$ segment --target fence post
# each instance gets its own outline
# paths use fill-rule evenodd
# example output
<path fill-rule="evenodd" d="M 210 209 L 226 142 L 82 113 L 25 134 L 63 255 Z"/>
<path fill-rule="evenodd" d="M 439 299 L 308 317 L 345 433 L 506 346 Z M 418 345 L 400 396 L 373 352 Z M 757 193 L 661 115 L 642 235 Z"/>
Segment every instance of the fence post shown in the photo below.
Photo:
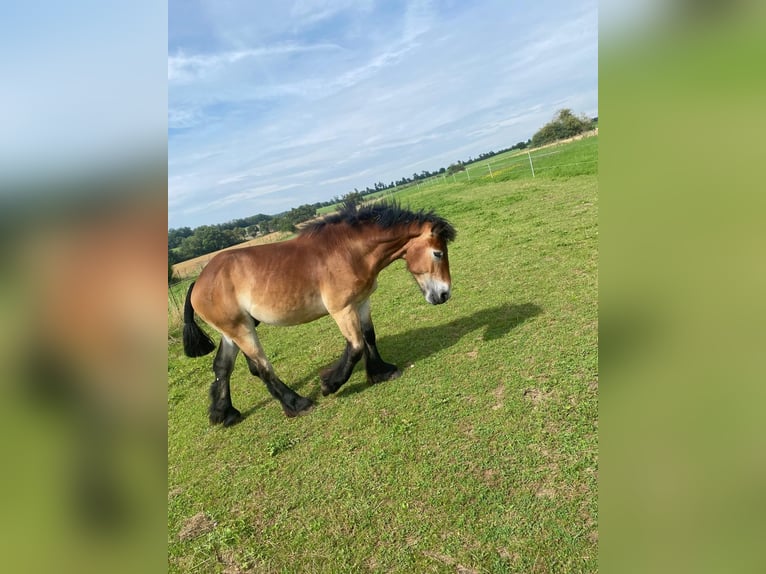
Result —
<path fill-rule="evenodd" d="M 535 174 L 533 165 L 530 153 L 529 151 L 527 152 L 528 156 L 530 165 L 533 178 L 535 177 Z"/>
<path fill-rule="evenodd" d="M 494 176 L 493 175 L 490 164 L 488 163 L 487 162 L 487 167 L 488 167 L 491 178 L 493 179 Z"/>

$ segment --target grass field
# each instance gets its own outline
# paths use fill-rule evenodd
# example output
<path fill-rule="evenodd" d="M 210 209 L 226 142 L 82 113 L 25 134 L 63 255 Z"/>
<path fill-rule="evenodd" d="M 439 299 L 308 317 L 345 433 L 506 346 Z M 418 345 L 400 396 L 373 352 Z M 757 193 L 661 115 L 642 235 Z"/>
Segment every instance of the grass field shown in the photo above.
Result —
<path fill-rule="evenodd" d="M 179 322 L 171 320 L 169 336 L 168 427 L 168 562 L 172 572 L 597 572 L 597 393 L 597 137 L 561 146 L 557 157 L 576 157 L 569 169 L 543 170 L 534 178 L 491 178 L 411 187 L 395 196 L 406 206 L 433 208 L 457 227 L 459 237 L 449 250 L 454 291 L 447 305 L 428 306 L 400 260 L 382 272 L 372 305 L 381 355 L 405 370 L 400 379 L 368 387 L 361 365 L 337 395 L 321 397 L 317 371 L 338 357 L 345 343 L 330 318 L 293 328 L 258 327 L 262 342 L 281 379 L 318 403 L 313 413 L 288 420 L 260 381 L 250 375 L 240 355 L 232 380 L 233 402 L 247 418 L 232 428 L 209 427 L 206 410 L 213 354 L 195 360 L 182 356 Z"/>
<path fill-rule="evenodd" d="M 524 150 L 512 150 L 494 156 L 485 160 L 479 160 L 466 165 L 466 170 L 452 175 L 438 175 L 396 188 L 375 192 L 365 196 L 365 201 L 406 192 L 411 188 L 417 188 L 461 182 L 466 183 L 490 183 L 536 177 L 538 174 L 553 177 L 581 175 L 596 173 L 598 168 L 597 137 L 593 137 L 598 132 L 588 132 L 563 142 L 548 144 L 539 148 Z M 323 207 L 317 210 L 318 216 L 330 213 L 337 209 L 337 204 Z"/>

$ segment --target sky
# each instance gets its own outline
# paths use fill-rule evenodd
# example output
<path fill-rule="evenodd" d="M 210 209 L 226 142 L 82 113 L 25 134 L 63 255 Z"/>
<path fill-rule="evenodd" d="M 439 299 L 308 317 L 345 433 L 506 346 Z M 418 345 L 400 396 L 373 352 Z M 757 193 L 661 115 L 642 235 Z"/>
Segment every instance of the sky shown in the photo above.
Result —
<path fill-rule="evenodd" d="M 303 204 L 329 200 L 380 181 L 386 183 L 526 141 L 562 107 L 590 116 L 598 116 L 598 2 L 496 0 L 452 1 L 326 0 L 268 1 L 170 0 L 168 8 L 168 225 L 172 228 L 220 223 L 261 213 L 275 214 Z"/>

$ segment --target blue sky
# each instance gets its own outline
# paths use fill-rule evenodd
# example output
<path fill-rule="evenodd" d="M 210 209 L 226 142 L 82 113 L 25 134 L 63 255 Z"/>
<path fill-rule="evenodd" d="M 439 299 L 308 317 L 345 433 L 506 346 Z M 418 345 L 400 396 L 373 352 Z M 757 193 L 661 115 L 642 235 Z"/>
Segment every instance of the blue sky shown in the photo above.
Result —
<path fill-rule="evenodd" d="M 170 0 L 168 16 L 168 202 L 170 227 L 212 224 L 261 213 L 273 214 L 307 203 L 327 200 L 381 181 L 387 182 L 526 140 L 562 107 L 590 115 L 598 115 L 598 2 L 481 0 L 471 2 L 330 0 L 266 1 Z"/>

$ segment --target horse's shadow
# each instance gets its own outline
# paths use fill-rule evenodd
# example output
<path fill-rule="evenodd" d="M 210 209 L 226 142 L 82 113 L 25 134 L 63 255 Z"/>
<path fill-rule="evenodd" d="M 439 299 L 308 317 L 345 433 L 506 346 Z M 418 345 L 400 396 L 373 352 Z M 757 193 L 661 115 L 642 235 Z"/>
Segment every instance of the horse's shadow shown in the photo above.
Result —
<path fill-rule="evenodd" d="M 483 328 L 483 340 L 489 341 L 503 337 L 525 321 L 542 313 L 542 308 L 532 302 L 522 304 L 504 304 L 474 312 L 474 313 L 456 318 L 448 323 L 413 329 L 394 335 L 389 335 L 378 339 L 378 346 L 385 360 L 396 364 L 402 369 L 405 365 L 420 361 L 436 353 L 454 345 L 467 334 Z M 299 392 L 310 383 L 313 389 L 304 395 L 315 401 L 319 395 L 318 374 L 313 372 L 290 384 L 291 388 Z M 370 388 L 370 384 L 365 380 L 352 384 L 348 384 L 336 393 L 337 398 L 358 393 Z M 242 413 L 244 419 L 260 408 L 271 403 L 271 399 L 267 399 L 254 405 Z M 363 359 L 356 368 L 363 369 Z"/>
<path fill-rule="evenodd" d="M 483 341 L 491 341 L 502 337 L 527 320 L 542 313 L 542 308 L 532 302 L 522 304 L 505 304 L 480 310 L 472 314 L 459 317 L 445 324 L 413 329 L 394 335 L 385 336 L 378 339 L 378 346 L 385 360 L 395 363 L 402 369 L 407 365 L 420 361 L 438 352 L 452 347 L 466 335 L 471 332 L 483 329 Z M 343 396 L 358 393 L 371 386 L 365 381 L 343 387 L 337 394 Z"/>

